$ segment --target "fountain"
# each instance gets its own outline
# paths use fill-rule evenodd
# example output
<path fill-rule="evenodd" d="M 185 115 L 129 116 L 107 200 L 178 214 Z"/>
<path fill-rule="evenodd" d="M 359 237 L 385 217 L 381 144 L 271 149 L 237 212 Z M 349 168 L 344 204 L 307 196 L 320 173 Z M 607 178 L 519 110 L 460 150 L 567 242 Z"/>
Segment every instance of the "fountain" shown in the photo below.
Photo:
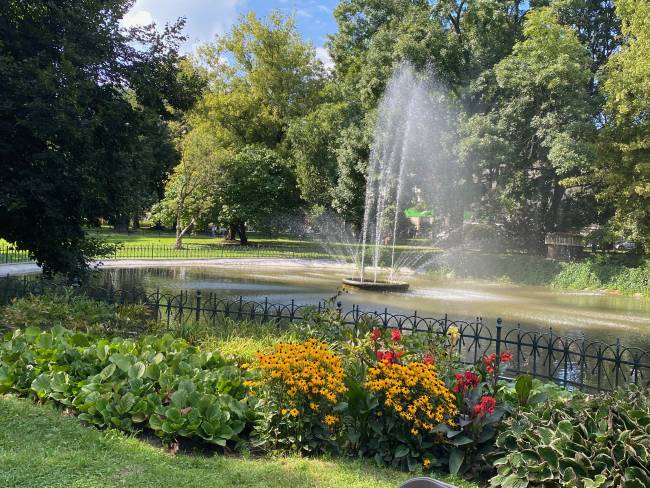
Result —
<path fill-rule="evenodd" d="M 446 169 L 450 160 L 446 138 L 450 133 L 451 112 L 443 96 L 429 76 L 419 74 L 408 64 L 403 64 L 396 71 L 390 81 L 379 105 L 367 173 L 364 216 L 358 265 L 358 276 L 344 279 L 343 284 L 366 290 L 401 291 L 408 289 L 408 283 L 397 278 L 397 273 L 406 260 L 402 253 L 396 254 L 398 231 L 398 220 L 408 206 L 425 197 L 428 203 L 434 203 L 427 193 L 432 191 L 431 175 L 435 173 L 439 180 L 438 186 L 456 175 Z M 388 270 L 388 277 L 380 275 Z M 438 164 L 444 160 L 444 166 Z"/>

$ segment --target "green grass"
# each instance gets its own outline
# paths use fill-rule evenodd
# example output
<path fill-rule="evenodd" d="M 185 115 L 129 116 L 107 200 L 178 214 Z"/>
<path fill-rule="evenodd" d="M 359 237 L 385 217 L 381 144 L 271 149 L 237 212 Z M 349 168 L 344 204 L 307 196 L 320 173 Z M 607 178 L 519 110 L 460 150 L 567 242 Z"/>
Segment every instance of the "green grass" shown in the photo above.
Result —
<path fill-rule="evenodd" d="M 219 488 L 247 487 L 256 488 L 287 487 L 360 488 L 364 487 L 392 488 L 409 478 L 407 474 L 373 467 L 370 461 L 360 462 L 283 457 L 256 459 L 241 457 L 172 454 L 134 438 L 113 431 L 103 432 L 84 426 L 74 417 L 65 416 L 58 410 L 49 405 L 36 405 L 29 400 L 0 395 L 0 486 L 16 488 L 40 488 L 177 487 L 204 487 Z M 464 488 L 474 488 L 478 485 L 446 477 L 446 481 Z"/>

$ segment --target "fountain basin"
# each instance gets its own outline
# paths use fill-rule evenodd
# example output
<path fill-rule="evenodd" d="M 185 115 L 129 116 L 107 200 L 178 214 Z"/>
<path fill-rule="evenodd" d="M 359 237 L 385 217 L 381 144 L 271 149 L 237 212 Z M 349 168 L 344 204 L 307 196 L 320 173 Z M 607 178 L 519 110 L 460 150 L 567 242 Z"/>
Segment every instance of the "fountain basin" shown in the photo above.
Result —
<path fill-rule="evenodd" d="M 352 278 L 344 278 L 342 281 L 343 284 L 349 286 L 359 289 L 371 291 L 406 291 L 409 287 L 409 283 L 401 281 L 362 281 Z"/>

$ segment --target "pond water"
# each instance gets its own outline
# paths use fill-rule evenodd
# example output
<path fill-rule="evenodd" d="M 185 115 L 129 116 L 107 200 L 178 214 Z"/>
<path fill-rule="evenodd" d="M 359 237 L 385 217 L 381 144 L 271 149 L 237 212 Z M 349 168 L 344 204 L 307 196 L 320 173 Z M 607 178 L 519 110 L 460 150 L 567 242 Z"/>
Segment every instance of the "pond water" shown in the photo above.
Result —
<path fill-rule="evenodd" d="M 421 317 L 442 317 L 446 312 L 452 319 L 472 319 L 480 315 L 486 324 L 493 324 L 499 316 L 507 328 L 521 324 L 523 329 L 548 332 L 550 326 L 557 335 L 578 336 L 584 333 L 587 339 L 615 343 L 619 338 L 622 344 L 650 350 L 650 299 L 591 292 L 553 290 L 546 288 L 487 282 L 435 278 L 425 275 L 414 275 L 407 278 L 412 287 L 406 293 L 375 293 L 349 290 L 338 297 L 344 310 L 351 309 L 353 305 L 359 305 L 361 310 L 383 312 L 386 307 L 389 312 L 412 314 L 415 310 Z M 350 273 L 339 267 L 317 268 L 312 267 L 258 266 L 254 263 L 241 267 L 209 267 L 183 266 L 103 269 L 100 273 L 101 285 L 130 290 L 172 292 L 182 290 L 199 290 L 225 297 L 264 301 L 266 297 L 272 303 L 316 304 L 337 294 L 341 279 Z"/>

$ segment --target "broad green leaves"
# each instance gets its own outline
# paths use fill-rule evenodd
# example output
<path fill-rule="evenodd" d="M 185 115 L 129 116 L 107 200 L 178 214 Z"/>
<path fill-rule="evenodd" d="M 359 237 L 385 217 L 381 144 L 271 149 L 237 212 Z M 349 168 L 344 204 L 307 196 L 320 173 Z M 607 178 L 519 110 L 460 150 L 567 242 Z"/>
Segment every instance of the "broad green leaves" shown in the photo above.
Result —
<path fill-rule="evenodd" d="M 11 339 L 0 348 L 0 392 L 11 391 L 22 394 L 29 393 L 41 399 L 49 399 L 74 408 L 82 421 L 102 427 L 112 426 L 127 431 L 134 431 L 147 424 L 161 438 L 170 439 L 178 436 L 197 438 L 223 446 L 230 440 L 236 440 L 239 433 L 246 427 L 250 412 L 248 405 L 243 401 L 244 393 L 242 374 L 236 367 L 225 362 L 218 356 L 201 352 L 189 346 L 183 341 L 166 336 L 159 338 L 146 337 L 137 341 L 120 339 L 114 339 L 110 342 L 58 328 L 48 332 L 31 330 L 26 333 L 16 330 Z"/>

